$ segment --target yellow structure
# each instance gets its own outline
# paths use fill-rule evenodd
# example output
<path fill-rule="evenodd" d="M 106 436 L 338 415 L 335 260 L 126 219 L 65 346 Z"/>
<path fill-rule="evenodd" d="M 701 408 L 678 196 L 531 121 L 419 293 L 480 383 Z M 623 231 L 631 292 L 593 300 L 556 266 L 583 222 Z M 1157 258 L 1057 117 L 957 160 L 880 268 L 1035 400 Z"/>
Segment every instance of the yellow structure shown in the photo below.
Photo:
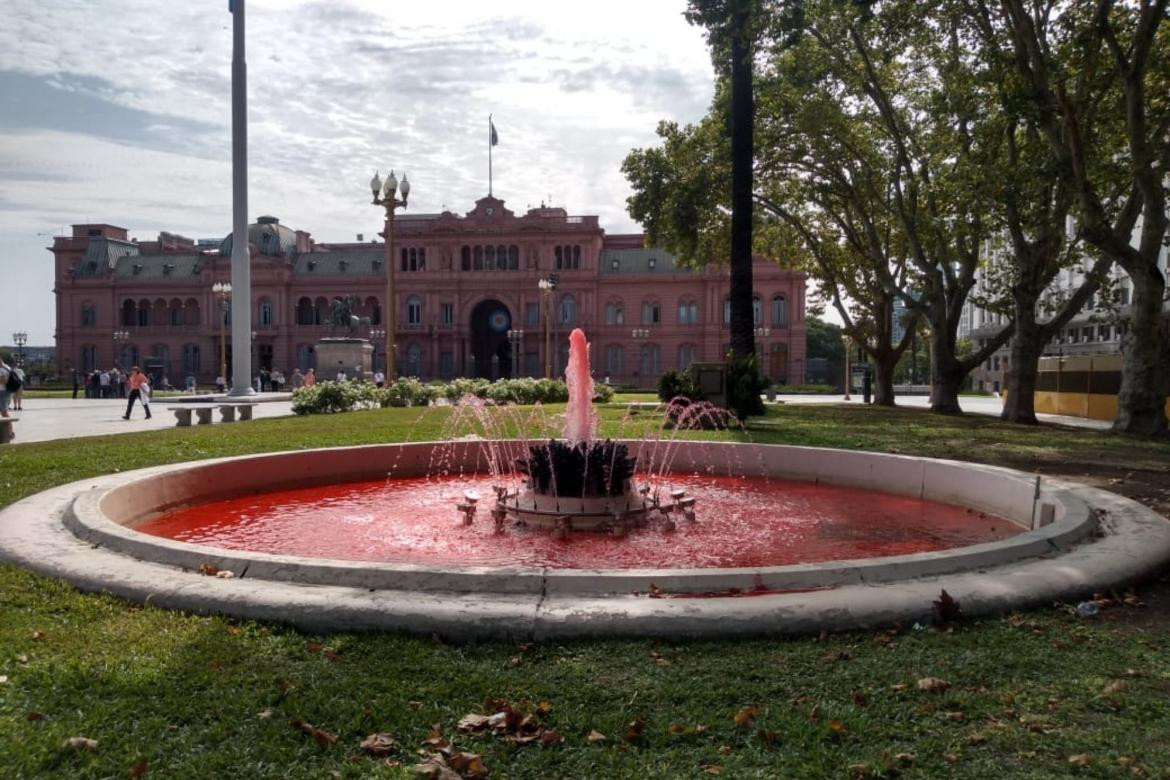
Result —
<path fill-rule="evenodd" d="M 1041 358 L 1034 399 L 1036 412 L 1080 417 L 1108 421 L 1116 419 L 1118 411 L 1118 394 L 1121 382 L 1122 357 L 1118 354 Z M 1166 404 L 1166 413 L 1170 416 L 1170 398 Z"/>

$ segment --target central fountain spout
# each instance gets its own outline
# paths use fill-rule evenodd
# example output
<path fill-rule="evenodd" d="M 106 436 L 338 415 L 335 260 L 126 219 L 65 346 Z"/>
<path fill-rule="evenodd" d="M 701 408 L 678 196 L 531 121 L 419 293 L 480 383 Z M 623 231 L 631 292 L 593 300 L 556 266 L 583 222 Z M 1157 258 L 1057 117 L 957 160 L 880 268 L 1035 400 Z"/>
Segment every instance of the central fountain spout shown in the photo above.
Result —
<path fill-rule="evenodd" d="M 564 438 L 569 444 L 589 443 L 596 437 L 596 418 L 592 408 L 592 399 L 594 392 L 594 384 L 590 370 L 589 348 L 584 332 L 579 328 L 574 328 L 569 337 L 569 356 L 565 374 L 568 397 L 564 430 Z"/>

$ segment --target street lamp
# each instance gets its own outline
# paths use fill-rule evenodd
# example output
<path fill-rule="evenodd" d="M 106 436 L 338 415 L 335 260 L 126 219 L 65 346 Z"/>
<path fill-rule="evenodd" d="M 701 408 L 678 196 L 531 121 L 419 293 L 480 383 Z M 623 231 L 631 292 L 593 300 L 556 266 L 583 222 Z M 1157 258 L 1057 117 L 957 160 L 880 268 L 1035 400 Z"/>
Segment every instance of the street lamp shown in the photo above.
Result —
<path fill-rule="evenodd" d="M 507 336 L 511 344 L 513 359 L 513 378 L 519 377 L 521 364 L 521 352 L 525 331 L 522 329 L 508 329 Z"/>
<path fill-rule="evenodd" d="M 217 282 L 212 285 L 212 292 L 218 297 L 220 306 L 219 328 L 220 332 L 220 367 L 219 376 L 223 378 L 226 386 L 227 381 L 226 360 L 226 346 L 225 327 L 228 309 L 230 302 L 232 286 L 229 282 Z"/>
<path fill-rule="evenodd" d="M 112 363 L 116 365 L 119 359 L 118 352 L 118 344 L 125 342 L 131 337 L 129 331 L 122 329 L 118 329 L 113 331 L 112 335 L 114 343 L 114 358 Z"/>
<path fill-rule="evenodd" d="M 635 358 L 637 362 L 637 367 L 635 377 L 644 376 L 651 372 L 643 369 L 648 369 L 652 367 L 645 365 L 648 362 L 643 354 L 645 347 L 641 348 L 635 342 Z M 636 342 L 649 340 L 651 336 L 651 330 L 648 328 L 634 328 L 631 332 L 632 339 Z"/>
<path fill-rule="evenodd" d="M 845 371 L 844 384 L 844 400 L 847 401 L 851 400 L 850 391 L 851 378 L 850 369 L 850 338 L 848 334 L 843 333 L 842 338 L 844 346 L 845 358 L 845 362 L 844 367 Z"/>
<path fill-rule="evenodd" d="M 387 377 L 388 381 L 393 381 L 396 377 L 394 342 L 396 325 L 394 286 L 393 234 L 395 210 L 399 207 L 406 208 L 410 188 L 410 184 L 405 173 L 400 184 L 392 170 L 383 184 L 377 172 L 369 183 L 373 196 L 372 204 L 385 207 L 386 281 L 386 330 L 385 341 L 386 345 Z M 395 195 L 398 191 L 402 192 L 400 201 Z"/>
<path fill-rule="evenodd" d="M 387 332 L 385 328 L 371 328 L 369 331 L 369 337 L 375 344 L 385 339 Z M 374 356 L 375 370 L 377 370 L 377 349 L 375 345 Z"/>
<path fill-rule="evenodd" d="M 552 357 L 550 339 L 550 301 L 552 293 L 557 288 L 557 276 L 551 275 L 539 280 L 538 286 L 542 293 L 544 308 L 544 317 L 545 367 L 544 374 L 546 378 L 552 378 Z"/>
<path fill-rule="evenodd" d="M 17 364 L 23 366 L 24 363 L 23 348 L 28 339 L 27 332 L 15 332 L 13 335 L 13 341 L 18 351 Z"/>

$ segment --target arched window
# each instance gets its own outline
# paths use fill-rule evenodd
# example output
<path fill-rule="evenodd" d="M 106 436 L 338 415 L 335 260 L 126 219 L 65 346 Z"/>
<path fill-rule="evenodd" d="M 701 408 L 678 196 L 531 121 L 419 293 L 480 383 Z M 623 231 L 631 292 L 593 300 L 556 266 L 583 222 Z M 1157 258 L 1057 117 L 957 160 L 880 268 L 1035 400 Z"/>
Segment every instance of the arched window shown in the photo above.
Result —
<path fill-rule="evenodd" d="M 318 325 L 324 325 L 329 323 L 330 319 L 330 309 L 328 301 L 323 297 L 318 297 L 314 302 L 314 315 L 313 324 Z"/>
<path fill-rule="evenodd" d="M 758 326 L 758 325 L 762 324 L 762 303 L 759 296 L 753 296 L 752 302 L 753 324 Z"/>
<path fill-rule="evenodd" d="M 130 343 L 126 343 L 122 345 L 121 354 L 121 362 L 120 364 L 123 369 L 128 369 L 133 366 L 139 365 L 139 351 L 137 345 Z"/>
<path fill-rule="evenodd" d="M 421 271 L 426 271 L 426 261 L 425 248 L 418 248 L 418 262 L 416 270 Z"/>
<path fill-rule="evenodd" d="M 271 326 L 273 323 L 273 305 L 270 299 L 265 297 L 260 299 L 258 310 L 258 321 L 261 326 Z"/>
<path fill-rule="evenodd" d="M 494 270 L 495 266 L 496 248 L 489 245 L 484 250 L 485 257 L 484 258 L 484 266 L 485 270 Z"/>
<path fill-rule="evenodd" d="M 312 302 L 309 297 L 301 297 L 298 301 L 296 309 L 296 321 L 298 325 L 315 325 L 315 314 Z"/>
<path fill-rule="evenodd" d="M 581 247 L 575 244 L 572 248 L 572 267 L 575 271 L 580 268 L 581 254 Z"/>
<path fill-rule="evenodd" d="M 699 324 L 698 311 L 698 304 L 694 301 L 684 299 L 679 301 L 678 310 L 678 321 L 679 325 L 695 325 Z"/>
<path fill-rule="evenodd" d="M 786 300 L 783 295 L 776 295 L 772 300 L 772 314 L 771 312 L 772 325 L 776 327 L 787 327 L 787 319 Z"/>
<path fill-rule="evenodd" d="M 622 301 L 613 301 L 606 304 L 605 315 L 607 325 L 620 325 L 624 324 L 624 313 Z"/>
<path fill-rule="evenodd" d="M 660 373 L 660 347 L 656 344 L 646 343 L 641 346 L 639 356 L 639 368 L 643 381 L 656 380 Z"/>
<path fill-rule="evenodd" d="M 508 252 L 508 270 L 519 270 L 519 248 L 515 245 L 510 245 Z"/>
<path fill-rule="evenodd" d="M 84 301 L 81 306 L 81 319 L 80 323 L 81 327 L 95 327 L 97 323 L 97 311 L 95 305 L 92 301 Z"/>
<path fill-rule="evenodd" d="M 132 300 L 124 300 L 122 307 L 122 313 L 121 324 L 125 327 L 134 327 L 137 323 L 137 308 L 136 303 Z"/>
<path fill-rule="evenodd" d="M 686 370 L 696 359 L 697 351 L 695 345 L 691 344 L 682 344 L 678 347 L 677 364 L 677 371 L 681 372 Z"/>
<path fill-rule="evenodd" d="M 506 245 L 500 245 L 496 247 L 497 266 L 497 270 L 504 271 L 508 269 L 508 251 Z"/>
<path fill-rule="evenodd" d="M 81 359 L 80 361 L 83 372 L 91 372 L 97 369 L 97 348 L 93 345 L 83 345 L 81 349 Z"/>
<path fill-rule="evenodd" d="M 412 295 L 407 298 L 406 305 L 406 321 L 408 325 L 417 326 L 421 324 L 422 318 L 422 300 L 416 296 Z"/>
<path fill-rule="evenodd" d="M 185 302 L 183 307 L 184 315 L 184 326 L 199 326 L 201 321 L 199 302 L 193 298 L 188 298 Z"/>
<path fill-rule="evenodd" d="M 406 359 L 403 373 L 408 376 L 415 377 L 421 376 L 422 349 L 418 343 L 411 343 L 408 347 L 406 353 Z"/>
<path fill-rule="evenodd" d="M 163 344 L 154 344 L 151 349 L 151 359 L 161 364 L 161 374 L 169 378 L 170 366 L 169 347 Z"/>
<path fill-rule="evenodd" d="M 183 367 L 184 375 L 197 375 L 200 371 L 200 350 L 198 345 L 191 343 L 183 344 Z"/>
<path fill-rule="evenodd" d="M 555 259 L 555 268 L 558 270 L 564 270 L 563 248 L 561 246 L 557 246 L 554 251 Z"/>
<path fill-rule="evenodd" d="M 573 325 L 576 321 L 576 307 L 574 297 L 570 294 L 566 294 L 560 299 L 559 314 L 559 320 L 561 325 Z"/>
<path fill-rule="evenodd" d="M 150 323 L 151 304 L 149 300 L 144 299 L 138 302 L 137 319 L 137 325 L 140 327 L 148 327 Z"/>
<path fill-rule="evenodd" d="M 381 325 L 381 307 L 378 299 L 372 296 L 367 298 L 364 304 L 366 315 L 370 317 L 370 325 Z"/>
<path fill-rule="evenodd" d="M 409 270 L 409 258 L 410 250 L 403 246 L 400 250 L 400 271 L 405 272 Z"/>
<path fill-rule="evenodd" d="M 621 376 L 624 371 L 624 350 L 622 346 L 618 344 L 610 344 L 606 346 L 605 357 L 605 370 L 606 376 L 610 377 Z"/>
<path fill-rule="evenodd" d="M 166 301 L 160 298 L 154 301 L 152 313 L 152 325 L 156 327 L 165 327 L 168 323 L 168 306 Z"/>
<path fill-rule="evenodd" d="M 646 325 L 655 324 L 660 324 L 661 320 L 661 312 L 659 302 L 652 300 L 647 300 L 642 302 L 642 315 L 641 322 Z"/>
<path fill-rule="evenodd" d="M 169 324 L 173 327 L 180 327 L 183 323 L 183 304 L 179 299 L 175 298 L 170 301 L 169 306 Z"/>
<path fill-rule="evenodd" d="M 461 268 L 463 271 L 467 271 L 471 270 L 471 247 L 466 245 L 461 248 Z"/>
<path fill-rule="evenodd" d="M 473 249 L 473 270 L 483 270 L 484 266 L 483 250 L 482 246 L 477 245 Z"/>

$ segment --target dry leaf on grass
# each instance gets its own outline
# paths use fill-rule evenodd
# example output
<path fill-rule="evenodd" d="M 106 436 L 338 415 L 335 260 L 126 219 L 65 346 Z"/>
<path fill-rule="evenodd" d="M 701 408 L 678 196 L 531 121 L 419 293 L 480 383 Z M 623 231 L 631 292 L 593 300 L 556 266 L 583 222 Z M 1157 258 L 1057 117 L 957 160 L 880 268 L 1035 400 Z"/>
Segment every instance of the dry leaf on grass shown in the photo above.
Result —
<path fill-rule="evenodd" d="M 926 677 L 918 680 L 917 683 L 918 690 L 931 691 L 944 691 L 950 688 L 951 684 L 947 681 L 940 678 L 932 677 Z"/>
<path fill-rule="evenodd" d="M 605 735 L 595 730 L 591 730 L 589 734 L 587 735 L 586 740 L 588 744 L 593 745 L 599 744 L 605 742 L 607 738 Z"/>
<path fill-rule="evenodd" d="M 1089 754 L 1078 754 L 1068 757 L 1068 763 L 1077 766 L 1087 766 L 1091 761 Z"/>
<path fill-rule="evenodd" d="M 483 763 L 480 755 L 467 752 L 460 752 L 451 756 L 448 760 L 448 765 L 466 780 L 485 780 L 488 776 L 489 772 Z"/>
<path fill-rule="evenodd" d="M 750 727 L 755 717 L 761 713 L 760 707 L 756 705 L 750 705 L 741 709 L 734 717 L 734 721 L 737 727 L 744 728 Z"/>
<path fill-rule="evenodd" d="M 838 720 L 831 720 L 826 724 L 831 732 L 837 735 L 843 735 L 848 732 L 842 721 Z"/>
<path fill-rule="evenodd" d="M 1122 691 L 1126 688 L 1126 682 L 1119 680 L 1105 686 L 1102 692 L 1104 695 L 1108 696 L 1116 694 Z"/>
<path fill-rule="evenodd" d="M 368 735 L 360 744 L 360 747 L 368 753 L 375 756 L 382 757 L 389 755 L 396 750 L 396 743 L 391 734 L 382 732 Z"/>
<path fill-rule="evenodd" d="M 274 715 L 274 711 L 270 708 L 257 713 L 257 718 L 261 720 L 271 720 Z"/>
<path fill-rule="evenodd" d="M 701 767 L 704 773 L 712 775 L 720 775 L 722 771 L 722 767 L 718 765 L 708 764 L 710 765 L 704 765 Z"/>
<path fill-rule="evenodd" d="M 63 743 L 63 747 L 78 750 L 96 750 L 98 746 L 98 741 L 81 736 L 67 738 Z"/>
<path fill-rule="evenodd" d="M 290 721 L 292 728 L 312 737 L 319 746 L 324 747 L 337 743 L 338 737 L 322 729 L 313 726 L 313 725 L 298 719 Z"/>
<path fill-rule="evenodd" d="M 476 713 L 470 713 L 462 717 L 457 724 L 457 730 L 466 733 L 478 732 L 487 728 L 490 720 L 489 716 Z"/>
<path fill-rule="evenodd" d="M 645 723 L 640 719 L 636 719 L 628 724 L 624 735 L 625 742 L 633 742 L 640 738 L 644 732 L 645 728 Z"/>

